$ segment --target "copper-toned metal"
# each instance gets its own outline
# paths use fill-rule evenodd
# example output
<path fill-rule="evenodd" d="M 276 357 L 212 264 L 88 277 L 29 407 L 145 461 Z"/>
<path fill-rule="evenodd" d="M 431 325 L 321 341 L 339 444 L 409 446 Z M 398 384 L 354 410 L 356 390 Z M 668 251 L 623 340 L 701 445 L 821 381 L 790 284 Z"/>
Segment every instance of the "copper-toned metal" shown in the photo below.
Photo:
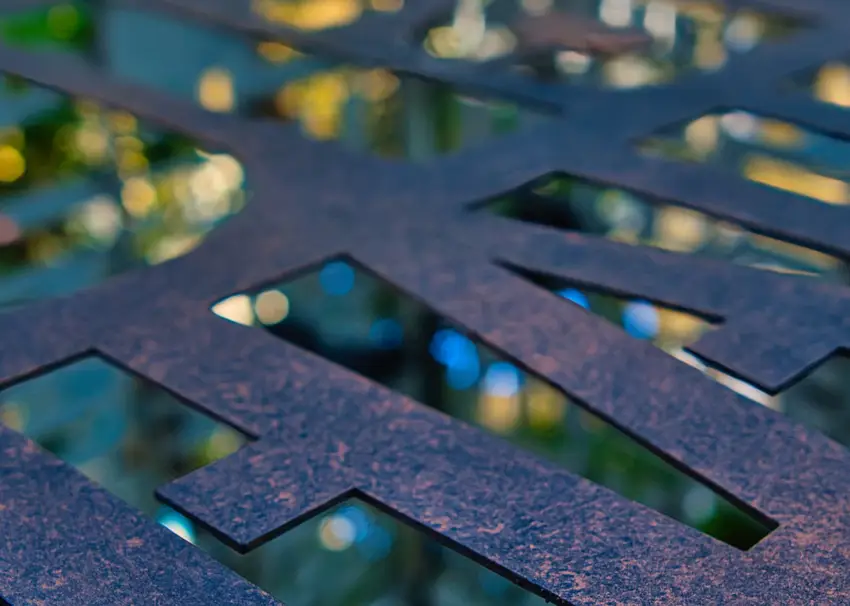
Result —
<path fill-rule="evenodd" d="M 421 164 L 382 159 L 302 137 L 295 125 L 206 112 L 187 101 L 127 81 L 82 59 L 0 47 L 0 70 L 121 109 L 239 157 L 251 180 L 251 201 L 187 257 L 129 273 L 64 299 L 36 303 L 0 314 L 0 381 L 15 383 L 94 350 L 257 438 L 240 452 L 160 488 L 162 498 L 244 550 L 292 526 L 316 510 L 355 493 L 378 502 L 554 601 L 576 605 L 850 604 L 850 453 L 835 442 L 733 393 L 677 360 L 521 278 L 505 264 L 669 305 L 723 321 L 692 348 L 700 357 L 771 392 L 790 384 L 850 344 L 850 292 L 846 287 L 506 220 L 469 207 L 557 170 L 665 200 L 771 236 L 847 259 L 850 255 L 850 210 L 761 186 L 719 169 L 640 155 L 633 144 L 659 128 L 722 108 L 740 108 L 850 137 L 850 113 L 786 85 L 792 76 L 849 52 L 850 4 L 839 0 L 761 0 L 759 7 L 783 9 L 807 20 L 790 38 L 755 48 L 710 75 L 685 75 L 670 84 L 625 92 L 539 82 L 495 64 L 443 61 L 423 53 L 417 38 L 423 26 L 446 14 L 446 3 L 409 0 L 399 13 L 371 13 L 341 29 L 309 33 L 265 23 L 233 0 L 147 0 L 130 4 L 264 38 L 279 38 L 305 51 L 452 83 L 465 90 L 534 105 L 557 114 L 553 121 Z M 749 551 L 737 550 L 271 336 L 218 318 L 209 309 L 214 302 L 344 254 L 415 296 L 644 443 L 779 527 Z M 0 428 L 0 595 L 11 604 L 272 604 L 274 600 L 7 428 Z"/>

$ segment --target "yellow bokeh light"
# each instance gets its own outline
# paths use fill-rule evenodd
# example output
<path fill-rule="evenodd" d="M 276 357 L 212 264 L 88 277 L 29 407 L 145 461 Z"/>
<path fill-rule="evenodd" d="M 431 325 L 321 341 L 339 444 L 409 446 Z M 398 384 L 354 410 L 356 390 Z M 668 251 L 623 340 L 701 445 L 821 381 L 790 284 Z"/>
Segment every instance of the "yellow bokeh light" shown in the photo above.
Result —
<path fill-rule="evenodd" d="M 790 147 L 798 147 L 803 143 L 804 137 L 804 133 L 802 129 L 790 123 L 777 120 L 766 119 L 761 121 L 760 135 L 763 141 L 775 147 L 789 148 Z"/>
<path fill-rule="evenodd" d="M 10 183 L 15 181 L 22 177 L 26 171 L 26 161 L 18 149 L 9 145 L 4 145 L 0 147 L 0 182 Z"/>
<path fill-rule="evenodd" d="M 752 155 L 745 160 L 743 174 L 750 180 L 800 195 L 807 196 L 831 204 L 846 204 L 848 200 L 848 185 L 844 181 L 815 173 L 799 165 L 789 162 L 758 155 Z"/>
<path fill-rule="evenodd" d="M 605 62 L 603 69 L 605 82 L 616 88 L 628 89 L 650 84 L 657 82 L 662 79 L 662 72 L 646 58 L 635 55 L 622 55 Z"/>
<path fill-rule="evenodd" d="M 287 62 L 302 55 L 294 49 L 279 42 L 271 41 L 258 43 L 257 52 L 265 59 L 271 63 L 279 64 Z"/>
<path fill-rule="evenodd" d="M 775 405 L 775 398 L 750 384 L 719 371 L 711 368 L 706 368 L 706 375 L 733 391 L 758 403 L 764 406 L 773 408 Z"/>
<path fill-rule="evenodd" d="M 157 200 L 157 193 L 151 182 L 142 177 L 130 177 L 123 185 L 121 194 L 122 204 L 129 214 L 135 217 L 140 218 L 145 216 L 151 211 Z"/>
<path fill-rule="evenodd" d="M 776 240 L 765 236 L 757 235 L 753 235 L 752 238 L 754 243 L 760 248 L 771 253 L 797 260 L 810 264 L 825 270 L 836 268 L 841 262 L 835 257 L 817 251 L 812 249 L 803 247 L 787 242 Z"/>
<path fill-rule="evenodd" d="M 371 0 L 370 5 L 373 10 L 380 12 L 396 12 L 402 9 L 404 5 L 404 0 Z"/>
<path fill-rule="evenodd" d="M 688 16 L 695 20 L 708 24 L 721 24 L 725 16 L 723 6 L 713 0 L 677 0 L 676 7 L 681 14 Z"/>
<path fill-rule="evenodd" d="M 115 147 L 122 152 L 128 151 L 143 152 L 144 150 L 144 144 L 138 137 L 127 135 L 122 135 L 115 138 Z"/>
<path fill-rule="evenodd" d="M 659 247 L 678 252 L 687 252 L 695 250 L 703 243 L 706 237 L 707 226 L 705 218 L 699 212 L 676 207 L 667 207 L 659 210 L 656 216 L 654 228 Z"/>
<path fill-rule="evenodd" d="M 698 317 L 678 310 L 658 308 L 657 312 L 659 319 L 659 341 L 673 342 L 680 347 L 692 344 L 710 328 L 710 324 Z"/>
<path fill-rule="evenodd" d="M 3 403 L 3 405 L 0 409 L 0 422 L 11 429 L 16 431 L 20 431 L 25 427 L 26 421 L 26 407 L 13 402 Z"/>
<path fill-rule="evenodd" d="M 254 312 L 250 297 L 246 295 L 235 295 L 217 303 L 212 307 L 212 311 L 217 315 L 233 322 L 249 326 L 254 324 Z"/>
<path fill-rule="evenodd" d="M 137 120 L 135 116 L 125 111 L 111 111 L 108 117 L 109 128 L 117 135 L 132 135 L 137 129 Z"/>
<path fill-rule="evenodd" d="M 204 447 L 206 458 L 210 461 L 214 461 L 227 456 L 238 450 L 241 445 L 241 442 L 236 432 L 219 428 L 210 437 Z"/>
<path fill-rule="evenodd" d="M 300 2 L 293 0 L 253 0 L 253 10 L 267 20 L 276 23 L 280 23 L 301 29 L 311 31 L 346 25 L 358 19 L 362 13 L 362 7 L 359 0 L 312 0 L 304 2 Z"/>
<path fill-rule="evenodd" d="M 171 236 L 163 237 L 157 240 L 145 256 L 147 262 L 151 264 L 158 264 L 181 256 L 187 253 L 196 247 L 201 241 L 201 235 L 197 234 L 177 234 Z"/>
<path fill-rule="evenodd" d="M 381 69 L 374 69 L 358 74 L 354 78 L 354 86 L 359 94 L 370 101 L 376 102 L 381 101 L 389 97 L 397 91 L 400 85 L 400 79 L 391 72 Z"/>
<path fill-rule="evenodd" d="M 538 382 L 532 382 L 526 389 L 526 402 L 528 421 L 531 427 L 538 430 L 546 430 L 559 426 L 563 421 L 566 412 L 567 404 L 566 398 L 560 393 L 548 385 Z"/>
<path fill-rule="evenodd" d="M 707 25 L 697 29 L 693 60 L 697 67 L 705 70 L 716 69 L 722 66 L 727 61 L 727 51 L 722 39 L 721 24 L 717 24 Z"/>
<path fill-rule="evenodd" d="M 432 29 L 428 32 L 425 43 L 426 50 L 431 54 L 438 57 L 447 58 L 459 58 L 464 56 L 460 35 L 455 28 L 448 26 L 441 26 Z"/>
<path fill-rule="evenodd" d="M 498 433 L 507 433 L 516 427 L 519 423 L 521 410 L 520 401 L 516 395 L 502 396 L 484 392 L 480 396 L 477 414 L 478 420 L 484 426 Z"/>
<path fill-rule="evenodd" d="M 221 113 L 232 111 L 236 102 L 236 95 L 232 76 L 229 71 L 218 68 L 210 68 L 203 73 L 198 81 L 197 97 L 201 105 L 208 110 Z"/>
<path fill-rule="evenodd" d="M 843 107 L 850 107 L 850 67 L 843 63 L 836 62 L 832 63 L 828 63 L 819 70 L 815 79 L 813 88 L 815 97 L 825 102 L 837 105 Z"/>
<path fill-rule="evenodd" d="M 109 140 L 106 130 L 100 127 L 91 125 L 86 125 L 77 130 L 74 134 L 74 148 L 82 157 L 84 161 L 90 164 L 98 164 L 104 160 L 109 150 Z"/>
<path fill-rule="evenodd" d="M 687 143 L 695 152 L 701 155 L 707 155 L 716 149 L 719 139 L 719 118 L 715 115 L 706 115 L 692 122 L 686 127 L 684 135 Z"/>
<path fill-rule="evenodd" d="M 120 152 L 117 156 L 117 161 L 119 177 L 125 179 L 143 172 L 148 168 L 148 160 L 142 151 L 129 149 Z"/>
<path fill-rule="evenodd" d="M 280 88 L 274 98 L 274 104 L 277 114 L 284 117 L 290 117 L 297 116 L 303 101 L 305 88 L 302 83 L 296 82 Z"/>
<path fill-rule="evenodd" d="M 259 295 L 256 300 L 254 305 L 257 318 L 262 323 L 268 325 L 276 324 L 282 321 L 288 316 L 290 308 L 290 303 L 288 297 L 283 293 L 277 290 L 269 290 Z"/>
<path fill-rule="evenodd" d="M 297 112 L 305 130 L 317 139 L 323 140 L 335 138 L 340 132 L 342 125 L 342 105 L 348 99 L 350 94 L 346 72 L 340 71 L 319 74 L 302 83 L 303 88 L 297 95 Z M 284 94 L 284 104 L 296 101 L 288 100 Z"/>

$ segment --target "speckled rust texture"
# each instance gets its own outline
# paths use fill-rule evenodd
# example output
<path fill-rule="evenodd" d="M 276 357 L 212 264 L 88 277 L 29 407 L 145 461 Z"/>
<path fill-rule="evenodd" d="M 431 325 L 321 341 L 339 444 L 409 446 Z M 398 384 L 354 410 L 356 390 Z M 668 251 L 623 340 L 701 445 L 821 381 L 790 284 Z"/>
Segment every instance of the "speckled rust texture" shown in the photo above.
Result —
<path fill-rule="evenodd" d="M 730 392 L 665 354 L 523 280 L 504 266 L 535 270 L 608 290 L 639 296 L 720 319 L 724 324 L 693 346 L 699 355 L 768 390 L 780 389 L 850 344 L 850 289 L 511 222 L 469 209 L 469 205 L 559 170 L 648 194 L 845 258 L 850 257 L 850 212 L 755 185 L 714 169 L 638 157 L 630 142 L 656 128 L 721 107 L 745 108 L 850 137 L 850 112 L 817 104 L 801 92 L 778 92 L 787 76 L 850 52 L 850 3 L 839 0 L 761 1 L 802 13 L 812 25 L 786 41 L 760 47 L 712 75 L 682 78 L 672 85 L 623 94 L 529 82 L 488 65 L 445 64 L 417 50 L 412 32 L 450 7 L 446 1 L 409 0 L 397 15 L 369 15 L 348 28 L 310 35 L 265 25 L 232 0 L 155 0 L 136 5 L 223 24 L 247 34 L 275 35 L 303 49 L 384 66 L 555 109 L 562 115 L 555 123 L 427 164 L 410 165 L 350 154 L 331 144 L 306 141 L 292 127 L 206 113 L 190 104 L 126 83 L 75 60 L 0 48 L 0 69 L 70 93 L 127 109 L 145 119 L 231 151 L 246 165 L 253 191 L 249 206 L 187 257 L 112 280 L 95 289 L 0 316 L 0 382 L 16 381 L 94 349 L 258 438 L 238 453 L 161 488 L 160 497 L 216 531 L 238 549 L 249 548 L 335 500 L 355 493 L 380 503 L 554 600 L 577 605 L 847 605 L 850 596 L 850 452 L 820 435 Z M 344 253 L 436 309 L 679 464 L 778 523 L 780 527 L 750 551 L 739 551 L 262 332 L 228 323 L 209 312 L 210 303 Z M 273 604 L 272 599 L 9 430 L 0 429 L 0 595 L 12 604 Z"/>

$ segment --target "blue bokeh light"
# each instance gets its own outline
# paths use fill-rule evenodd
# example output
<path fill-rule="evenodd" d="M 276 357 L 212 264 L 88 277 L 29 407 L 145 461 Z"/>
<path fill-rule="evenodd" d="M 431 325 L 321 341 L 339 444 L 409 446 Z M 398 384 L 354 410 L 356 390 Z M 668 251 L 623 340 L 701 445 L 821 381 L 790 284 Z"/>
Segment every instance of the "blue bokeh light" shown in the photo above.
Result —
<path fill-rule="evenodd" d="M 512 364 L 505 362 L 495 362 L 489 366 L 484 378 L 484 389 L 489 393 L 496 396 L 505 397 L 509 397 L 514 395 L 519 391 L 521 382 L 521 375 L 518 369 Z"/>
<path fill-rule="evenodd" d="M 641 339 L 650 339 L 655 337 L 658 333 L 660 326 L 660 318 L 657 310 L 652 304 L 645 301 L 635 301 L 627 304 L 624 308 L 622 318 L 622 324 L 627 333 L 634 337 Z"/>
<path fill-rule="evenodd" d="M 590 309 L 590 304 L 586 295 L 575 289 L 570 289 L 559 290 L 558 295 L 586 309 Z"/>
<path fill-rule="evenodd" d="M 352 524 L 355 529 L 355 537 L 354 541 L 358 543 L 367 539 L 372 530 L 373 524 L 369 516 L 361 507 L 354 505 L 348 505 L 338 510 L 336 514 L 344 517 Z"/>
<path fill-rule="evenodd" d="M 319 275 L 320 283 L 322 287 L 329 295 L 340 296 L 348 294 L 353 288 L 355 280 L 355 273 L 352 267 L 347 263 L 340 261 L 334 261 L 326 264 L 322 269 Z"/>
<path fill-rule="evenodd" d="M 446 367 L 446 379 L 450 387 L 457 390 L 462 390 L 470 388 L 477 382 L 481 372 L 479 356 L 475 344 L 468 338 L 462 334 L 452 329 L 443 329 L 435 332 L 430 345 L 430 353 L 436 360 Z"/>
<path fill-rule="evenodd" d="M 464 335 L 452 329 L 443 329 L 436 332 L 433 337 L 429 349 L 432 356 L 439 362 L 447 367 L 464 366 L 468 364 L 470 359 L 474 358 L 477 359 L 477 352 L 474 343 Z"/>
<path fill-rule="evenodd" d="M 457 390 L 463 390 L 468 389 L 475 385 L 480 375 L 480 363 L 476 352 L 475 357 L 467 359 L 463 364 L 459 364 L 447 367 L 446 375 L 446 379 L 450 387 Z"/>

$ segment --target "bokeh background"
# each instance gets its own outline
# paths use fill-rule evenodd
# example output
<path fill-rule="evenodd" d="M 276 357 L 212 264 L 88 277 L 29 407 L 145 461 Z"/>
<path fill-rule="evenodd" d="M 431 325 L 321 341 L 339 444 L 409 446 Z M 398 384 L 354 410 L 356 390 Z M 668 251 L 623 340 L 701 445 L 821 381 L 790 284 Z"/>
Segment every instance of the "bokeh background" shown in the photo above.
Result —
<path fill-rule="evenodd" d="M 543 604 L 543 600 L 366 502 L 351 499 L 242 556 L 153 497 L 158 486 L 236 451 L 248 438 L 104 360 L 91 357 L 0 391 L 0 419 L 185 539 L 292 606 L 451 606 Z M 0 102 L 0 310 L 75 292 L 130 269 L 163 263 L 193 249 L 212 230 L 251 201 L 251 177 L 235 157 L 150 126 L 125 113 L 5 77 Z M 211 309 L 224 320 L 267 331 L 535 453 L 589 479 L 737 547 L 749 548 L 770 530 L 763 523 L 541 381 L 348 259 L 341 257 L 278 285 L 224 299 Z M 278 41 L 243 39 L 225 31 L 94 1 L 61 3 L 0 16 L 1 42 L 36 52 L 73 54 L 113 75 L 195 102 L 207 110 L 298 123 L 305 137 L 336 141 L 353 151 L 422 162 L 557 117 L 379 69 L 344 65 L 304 54 Z M 659 85 L 680 75 L 718 70 L 733 56 L 786 38 L 802 25 L 790 18 L 692 0 L 460 0 L 453 15 L 418 32 L 422 52 L 445 61 L 482 61 L 532 79 L 620 89 Z M 557 174 L 495 200 L 480 201 L 477 210 L 617 240 L 844 284 L 849 270 L 842 260 L 755 234 L 691 210 Z M 732 109 L 696 118 L 646 139 L 640 151 L 722 166 L 751 180 L 834 205 L 850 201 L 843 167 L 850 156 L 846 142 L 790 124 Z M 847 361 L 835 358 L 782 394 L 768 394 L 705 365 L 685 349 L 712 327 L 712 320 L 531 275 L 529 279 L 617 325 L 634 338 L 647 340 L 727 387 L 815 427 L 846 445 L 850 439 Z M 645 32 L 649 43 L 639 49 L 607 56 L 573 50 L 529 49 L 512 24 L 553 11 L 567 11 L 577 23 Z M 403 0 L 267 0 L 251 3 L 251 10 L 272 21 L 315 31 L 351 23 L 366 13 L 400 11 Z M 834 61 L 787 83 L 827 103 L 850 106 L 850 65 Z"/>

